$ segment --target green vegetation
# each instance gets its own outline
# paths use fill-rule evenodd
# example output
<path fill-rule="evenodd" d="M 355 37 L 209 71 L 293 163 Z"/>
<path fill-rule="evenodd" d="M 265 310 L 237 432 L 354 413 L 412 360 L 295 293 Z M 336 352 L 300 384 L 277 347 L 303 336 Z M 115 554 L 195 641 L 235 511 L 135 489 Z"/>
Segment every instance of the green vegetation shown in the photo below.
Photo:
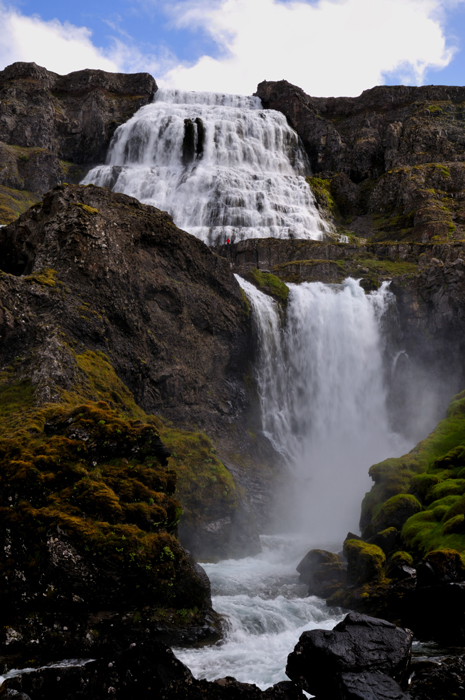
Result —
<path fill-rule="evenodd" d="M 171 453 L 170 464 L 177 474 L 178 481 L 177 495 L 183 505 L 184 512 L 183 516 L 190 525 L 197 526 L 204 520 L 219 518 L 231 515 L 237 506 L 237 492 L 235 484 L 230 473 L 216 457 L 214 448 L 208 437 L 201 433 L 189 433 L 171 428 L 161 427 L 160 436 Z"/>
<path fill-rule="evenodd" d="M 41 196 L 31 192 L 23 190 L 22 191 L 5 187 L 0 184 L 0 224 L 8 224 L 12 222 L 28 209 L 39 202 Z"/>
<path fill-rule="evenodd" d="M 104 586 L 109 571 L 118 572 L 119 588 L 115 595 L 123 595 L 128 604 L 157 605 L 157 620 L 165 615 L 177 620 L 176 610 L 185 610 L 184 624 L 192 624 L 203 604 L 203 588 L 194 577 L 188 560 L 177 539 L 177 526 L 182 513 L 182 506 L 175 496 L 177 477 L 174 466 L 181 472 L 181 490 L 186 496 L 189 518 L 201 519 L 205 500 L 208 511 L 230 512 L 236 506 L 236 489 L 230 474 L 216 457 L 210 441 L 203 435 L 166 428 L 158 418 L 146 415 L 137 405 L 131 393 L 116 375 L 109 360 L 103 353 L 87 351 L 77 355 L 66 345 L 71 362 L 75 362 L 77 380 L 69 391 L 61 390 L 61 402 L 38 406 L 33 385 L 29 379 L 21 378 L 29 362 L 28 358 L 20 358 L 0 372 L 0 535 L 12 542 L 14 556 L 4 558 L 0 564 L 0 574 L 6 580 L 15 581 L 14 571 L 25 571 L 25 580 L 5 588 L 0 595 L 3 605 L 16 604 L 22 595 L 34 598 L 34 590 L 40 581 L 49 581 L 48 554 L 51 539 L 59 532 L 85 567 L 92 566 L 95 589 Z M 52 270 L 45 280 L 56 280 Z M 167 443 L 173 452 L 168 462 Z"/>
<path fill-rule="evenodd" d="M 364 499 L 362 507 L 362 518 L 368 536 L 380 531 L 390 523 L 401 529 L 401 540 L 406 551 L 415 558 L 421 557 L 433 550 L 451 549 L 465 554 L 465 391 L 453 398 L 446 416 L 426 439 L 419 443 L 414 450 L 400 458 L 387 460 L 370 468 L 370 474 L 376 483 Z M 398 522 L 393 522 L 400 512 L 402 516 Z"/>
<path fill-rule="evenodd" d="M 97 209 L 79 202 L 72 202 L 72 205 L 80 208 L 90 214 L 95 215 L 100 213 Z"/>
<path fill-rule="evenodd" d="M 331 216 L 337 220 L 340 220 L 340 214 L 338 206 L 331 193 L 331 180 L 313 176 L 306 178 L 306 181 L 309 185 L 315 197 L 316 202 L 319 208 L 327 211 Z"/>
<path fill-rule="evenodd" d="M 348 564 L 348 568 L 347 572 L 349 581 L 361 585 L 369 581 L 382 579 L 384 572 L 384 567 L 386 560 L 385 554 L 378 546 L 369 544 L 360 540 L 351 539 L 344 542 L 344 553 L 347 558 Z"/>
<path fill-rule="evenodd" d="M 281 279 L 270 273 L 262 272 L 256 268 L 254 268 L 245 275 L 246 278 L 265 293 L 269 294 L 278 300 L 285 303 L 289 294 L 289 290 L 286 284 Z"/>

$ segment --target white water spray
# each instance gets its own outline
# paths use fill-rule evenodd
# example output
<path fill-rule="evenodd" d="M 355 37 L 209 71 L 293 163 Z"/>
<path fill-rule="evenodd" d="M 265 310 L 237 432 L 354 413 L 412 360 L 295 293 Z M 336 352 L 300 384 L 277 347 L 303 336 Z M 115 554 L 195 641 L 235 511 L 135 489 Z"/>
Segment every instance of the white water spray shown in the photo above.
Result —
<path fill-rule="evenodd" d="M 303 631 L 317 628 L 331 629 L 343 616 L 338 609 L 328 609 L 323 600 L 307 595 L 307 586 L 300 584 L 296 566 L 308 549 L 307 541 L 295 537 L 261 536 L 263 551 L 260 555 L 240 560 L 230 560 L 203 565 L 212 583 L 212 600 L 214 609 L 228 618 L 230 628 L 224 641 L 214 645 L 197 649 L 175 649 L 175 653 L 193 672 L 196 677 L 211 680 L 229 675 L 242 682 L 254 683 L 263 689 L 281 681 L 288 679 L 285 674 L 287 656 L 293 649 Z"/>
<path fill-rule="evenodd" d="M 382 323 L 383 315 L 394 299 L 385 282 L 378 291 L 366 294 L 357 281 L 348 278 L 341 286 L 312 283 L 290 286 L 285 325 L 280 324 L 277 303 L 246 282 L 239 280 L 253 306 L 260 339 L 260 358 L 257 376 L 262 412 L 263 430 L 278 450 L 287 457 L 295 486 L 292 514 L 300 516 L 292 524 L 304 530 L 314 543 L 324 539 L 341 540 L 349 529 L 357 530 L 361 497 L 371 484 L 368 474 L 370 465 L 390 456 L 400 455 L 411 447 L 390 429 L 386 403 L 387 393 L 384 381 Z"/>
<path fill-rule="evenodd" d="M 84 179 L 84 184 L 91 183 L 133 196 L 146 203 L 167 211 L 172 215 L 176 224 L 211 245 L 223 242 L 262 237 L 321 239 L 333 230 L 320 216 L 315 206 L 313 195 L 304 177 L 309 174 L 309 165 L 298 136 L 288 125 L 284 115 L 272 110 L 262 110 L 259 98 L 217 94 L 160 90 L 155 97 L 155 101 L 139 110 L 129 121 L 117 129 L 111 144 L 106 165 L 94 168 Z"/>

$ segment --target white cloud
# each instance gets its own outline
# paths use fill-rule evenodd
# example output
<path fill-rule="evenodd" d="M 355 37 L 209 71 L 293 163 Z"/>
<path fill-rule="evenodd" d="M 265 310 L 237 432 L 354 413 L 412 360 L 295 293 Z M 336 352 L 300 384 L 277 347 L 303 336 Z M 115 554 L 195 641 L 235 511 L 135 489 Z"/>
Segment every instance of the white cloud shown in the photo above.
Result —
<path fill-rule="evenodd" d="M 2 37 L 0 47 L 0 69 L 16 61 L 34 62 L 52 71 L 63 74 L 86 68 L 97 68 L 109 71 L 119 71 L 119 65 L 108 53 L 94 46 L 91 40 L 91 32 L 85 27 L 77 27 L 67 22 L 62 23 L 57 20 L 43 21 L 38 15 L 28 16 L 23 15 L 18 11 L 0 4 L 0 26 L 2 26 Z"/>
<path fill-rule="evenodd" d="M 219 58 L 203 55 L 194 65 L 180 65 L 168 71 L 160 83 L 185 89 L 232 92 L 251 94 L 261 80 L 279 80 L 283 78 L 316 96 L 357 95 L 363 90 L 385 82 L 385 75 L 394 75 L 405 83 L 421 84 L 428 69 L 446 67 L 452 58 L 454 47 L 447 44 L 441 22 L 444 10 L 465 0 L 315 0 L 311 3 L 301 0 L 284 4 L 275 0 L 188 0 L 166 8 L 178 28 L 201 30 L 211 36 L 218 45 Z"/>

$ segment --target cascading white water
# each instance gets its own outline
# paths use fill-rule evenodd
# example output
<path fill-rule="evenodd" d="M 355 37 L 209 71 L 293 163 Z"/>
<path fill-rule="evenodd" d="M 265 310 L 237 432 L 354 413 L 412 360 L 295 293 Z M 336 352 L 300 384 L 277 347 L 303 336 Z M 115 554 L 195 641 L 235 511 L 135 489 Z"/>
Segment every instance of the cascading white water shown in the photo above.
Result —
<path fill-rule="evenodd" d="M 303 631 L 316 628 L 331 629 L 343 616 L 338 609 L 328 609 L 323 600 L 307 595 L 307 586 L 300 584 L 296 566 L 309 549 L 306 540 L 287 536 L 262 536 L 263 551 L 260 555 L 240 560 L 229 560 L 213 564 L 203 565 L 212 583 L 212 600 L 214 609 L 228 618 L 230 628 L 224 641 L 217 644 L 196 649 L 175 649 L 175 653 L 192 671 L 196 677 L 211 680 L 229 675 L 242 682 L 254 683 L 263 689 L 284 680 L 289 680 L 285 674 L 287 656 L 293 649 Z"/>
<path fill-rule="evenodd" d="M 412 446 L 390 430 L 386 404 L 387 394 L 384 382 L 382 319 L 393 299 L 386 282 L 378 291 L 366 294 L 357 281 L 349 278 L 341 285 L 327 285 L 320 283 L 291 284 L 284 326 L 280 321 L 277 303 L 243 280 L 239 280 L 252 304 L 260 338 L 260 359 L 257 376 L 262 412 L 263 429 L 274 445 L 288 460 L 295 488 L 292 512 L 299 515 L 297 526 L 316 542 L 322 538 L 340 540 L 349 529 L 356 530 L 362 495 L 370 486 L 368 466 L 385 458 L 401 454 Z"/>
<path fill-rule="evenodd" d="M 97 167 L 90 171 L 83 182 L 111 188 L 169 212 L 177 225 L 210 244 L 264 237 L 322 239 L 332 228 L 319 216 L 312 193 L 304 177 L 309 174 L 309 164 L 298 137 L 281 113 L 262 109 L 259 98 L 217 94 L 158 90 L 153 103 L 141 108 L 128 122 L 117 128 L 111 144 L 106 165 Z"/>

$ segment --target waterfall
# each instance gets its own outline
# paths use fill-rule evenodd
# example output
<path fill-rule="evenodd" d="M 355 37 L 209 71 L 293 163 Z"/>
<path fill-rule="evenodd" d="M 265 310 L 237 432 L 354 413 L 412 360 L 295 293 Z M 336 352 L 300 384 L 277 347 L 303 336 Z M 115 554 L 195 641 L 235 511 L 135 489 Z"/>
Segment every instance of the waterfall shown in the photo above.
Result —
<path fill-rule="evenodd" d="M 260 355 L 257 377 L 262 413 L 263 430 L 278 450 L 286 456 L 292 472 L 294 485 L 292 512 L 301 514 L 299 524 L 316 539 L 340 540 L 350 528 L 356 531 L 361 499 L 371 483 L 367 473 L 370 465 L 390 456 L 402 454 L 411 446 L 391 431 L 389 421 L 383 359 L 383 320 L 394 299 L 385 282 L 378 291 L 366 294 L 357 281 L 349 278 L 341 286 L 318 283 L 290 284 L 285 321 L 281 322 L 278 304 L 245 281 L 239 280 L 252 305 L 260 342 Z"/>
<path fill-rule="evenodd" d="M 106 164 L 90 171 L 82 183 L 91 183 L 133 196 L 143 202 L 167 211 L 172 215 L 177 226 L 190 232 L 210 245 L 250 238 L 264 237 L 321 239 L 332 231 L 330 225 L 322 220 L 315 205 L 314 198 L 304 176 L 309 174 L 309 164 L 298 136 L 289 126 L 284 115 L 276 111 L 262 109 L 259 98 L 217 94 L 158 90 L 154 102 L 142 108 L 126 123 L 117 128 L 111 143 Z"/>

